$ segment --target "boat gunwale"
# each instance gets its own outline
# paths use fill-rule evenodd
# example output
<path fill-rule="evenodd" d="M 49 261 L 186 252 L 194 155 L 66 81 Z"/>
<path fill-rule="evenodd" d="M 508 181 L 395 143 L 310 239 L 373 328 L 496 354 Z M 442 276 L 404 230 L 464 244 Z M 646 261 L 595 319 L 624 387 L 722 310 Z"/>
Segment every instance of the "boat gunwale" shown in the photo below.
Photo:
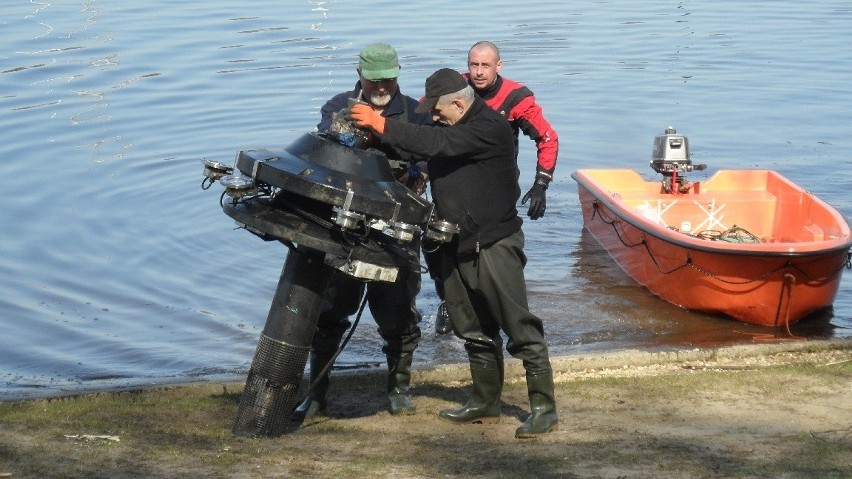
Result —
<path fill-rule="evenodd" d="M 745 245 L 741 243 L 720 243 L 712 241 L 694 239 L 690 241 L 680 237 L 693 238 L 667 228 L 664 229 L 629 212 L 622 206 L 614 202 L 609 195 L 603 194 L 605 190 L 592 186 L 600 183 L 591 181 L 584 172 L 597 169 L 579 169 L 572 173 L 571 177 L 577 182 L 579 186 L 587 190 L 594 198 L 602 203 L 618 218 L 645 233 L 665 242 L 687 249 L 709 253 L 744 256 L 765 256 L 792 258 L 803 258 L 836 254 L 843 251 L 849 251 L 852 246 L 852 235 L 848 234 L 843 238 L 809 242 L 816 244 L 827 244 L 825 248 L 790 251 L 791 247 L 786 245 L 801 245 L 806 243 L 781 242 L 772 244 L 771 248 L 764 246 L 759 249 L 751 247 L 747 248 L 732 248 L 733 245 Z M 814 199 L 846 225 L 847 232 L 850 228 L 848 221 L 834 208 L 816 196 L 811 194 Z M 623 169 L 605 169 L 620 171 L 636 171 L 628 168 Z M 790 182 L 795 187 L 805 191 L 797 185 Z M 779 176 L 786 180 L 783 176 L 775 172 Z M 837 245 L 828 246 L 832 243 Z"/>

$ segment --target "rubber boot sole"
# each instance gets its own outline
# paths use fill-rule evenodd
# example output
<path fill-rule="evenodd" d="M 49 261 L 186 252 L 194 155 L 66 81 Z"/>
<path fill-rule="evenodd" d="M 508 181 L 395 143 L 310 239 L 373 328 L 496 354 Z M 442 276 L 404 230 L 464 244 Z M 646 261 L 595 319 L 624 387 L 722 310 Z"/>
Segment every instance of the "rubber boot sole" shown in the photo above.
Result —
<path fill-rule="evenodd" d="M 540 432 L 520 432 L 522 433 L 516 432 L 515 438 L 519 439 L 527 439 L 536 438 L 555 431 L 558 430 L 558 423 L 554 423 L 552 426 Z"/>
<path fill-rule="evenodd" d="M 444 421 L 454 424 L 499 424 L 501 420 L 501 416 L 484 416 L 468 419 L 462 419 L 450 417 L 443 414 L 439 414 L 439 418 Z"/>
<path fill-rule="evenodd" d="M 412 415 L 416 414 L 416 407 L 413 403 L 409 395 L 405 394 L 395 394 L 389 396 L 389 400 L 390 404 L 389 409 L 390 414 L 395 416 L 404 415 Z"/>

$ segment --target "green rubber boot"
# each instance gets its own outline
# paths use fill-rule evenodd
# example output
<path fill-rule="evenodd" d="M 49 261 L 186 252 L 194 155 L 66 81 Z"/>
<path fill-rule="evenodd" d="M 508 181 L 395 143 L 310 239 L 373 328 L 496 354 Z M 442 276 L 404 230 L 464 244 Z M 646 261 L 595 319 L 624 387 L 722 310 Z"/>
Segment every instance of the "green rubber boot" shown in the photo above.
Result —
<path fill-rule="evenodd" d="M 558 419 L 554 397 L 554 389 L 552 371 L 548 370 L 545 374 L 527 374 L 528 393 L 531 407 L 531 414 L 528 418 L 516 431 L 515 437 L 520 439 L 537 437 L 557 429 Z"/>
<path fill-rule="evenodd" d="M 465 405 L 457 409 L 447 409 L 440 411 L 439 417 L 444 420 L 455 423 L 475 423 L 490 424 L 499 423 L 501 412 L 500 400 L 503 383 L 503 363 L 501 357 L 495 360 L 487 361 L 479 361 L 471 360 L 470 367 L 473 386 L 473 394 Z"/>
<path fill-rule="evenodd" d="M 315 350 L 310 352 L 310 382 L 314 387 L 305 398 L 294 410 L 291 416 L 292 421 L 301 422 L 312 417 L 320 415 L 325 415 L 327 403 L 326 396 L 330 383 L 330 366 L 320 377 L 320 374 L 333 357 L 335 353 L 318 353 Z"/>
<path fill-rule="evenodd" d="M 410 415 L 416 413 L 416 408 L 412 401 L 409 390 L 411 375 L 411 368 L 413 357 L 413 352 L 402 352 L 396 359 L 388 355 L 388 374 L 387 389 L 390 406 L 390 413 L 393 415 Z"/>

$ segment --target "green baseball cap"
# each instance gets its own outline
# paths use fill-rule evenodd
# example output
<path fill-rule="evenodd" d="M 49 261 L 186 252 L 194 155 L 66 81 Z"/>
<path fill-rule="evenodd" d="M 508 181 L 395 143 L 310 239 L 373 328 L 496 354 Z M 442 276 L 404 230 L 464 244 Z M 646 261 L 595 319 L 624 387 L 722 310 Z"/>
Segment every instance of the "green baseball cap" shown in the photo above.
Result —
<path fill-rule="evenodd" d="M 359 53 L 359 63 L 361 70 L 361 74 L 368 80 L 374 81 L 386 79 L 393 79 L 399 76 L 400 67 L 397 54 L 394 48 L 389 45 L 381 43 L 376 43 L 367 46 Z"/>

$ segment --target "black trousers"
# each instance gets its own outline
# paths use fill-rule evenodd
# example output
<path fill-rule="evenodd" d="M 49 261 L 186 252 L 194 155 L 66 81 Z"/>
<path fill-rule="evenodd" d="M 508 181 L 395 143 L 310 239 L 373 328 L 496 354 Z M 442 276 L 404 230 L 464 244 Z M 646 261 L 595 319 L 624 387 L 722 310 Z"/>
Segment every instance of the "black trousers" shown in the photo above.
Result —
<path fill-rule="evenodd" d="M 469 357 L 483 359 L 492 356 L 495 360 L 502 357 L 501 329 L 508 338 L 506 349 L 512 357 L 521 359 L 527 374 L 549 374 L 551 369 L 548 350 L 544 337 L 542 320 L 529 311 L 525 280 L 523 271 L 526 261 L 523 231 L 518 232 L 482 249 L 476 255 L 457 255 L 447 250 L 442 256 L 442 273 L 447 305 L 455 335 L 464 340 Z"/>
<path fill-rule="evenodd" d="M 320 353 L 333 353 L 339 345 L 343 336 L 351 324 L 348 318 L 357 312 L 366 289 L 367 300 L 370 311 L 377 324 L 379 333 L 383 340 L 383 352 L 389 357 L 398 357 L 400 353 L 412 353 L 416 348 L 421 336 L 419 325 L 421 316 L 416 307 L 416 297 L 420 289 L 420 272 L 408 268 L 402 268 L 396 282 L 373 282 L 365 283 L 343 273 L 336 273 L 324 297 L 325 304 L 319 318 L 312 345 L 313 350 Z"/>
<path fill-rule="evenodd" d="M 442 255 L 441 248 L 428 249 L 426 244 L 424 245 L 423 254 L 430 277 L 434 283 L 437 296 L 441 301 L 445 300 L 442 276 L 441 272 L 442 262 Z"/>

